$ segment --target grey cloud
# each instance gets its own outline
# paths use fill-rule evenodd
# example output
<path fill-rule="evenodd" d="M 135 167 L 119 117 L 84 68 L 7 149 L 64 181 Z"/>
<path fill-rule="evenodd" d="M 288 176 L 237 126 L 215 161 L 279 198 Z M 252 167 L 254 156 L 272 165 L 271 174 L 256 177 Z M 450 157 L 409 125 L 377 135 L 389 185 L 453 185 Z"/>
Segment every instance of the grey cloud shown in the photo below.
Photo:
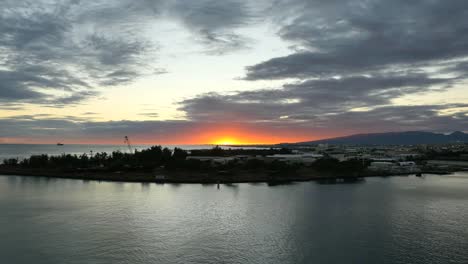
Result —
<path fill-rule="evenodd" d="M 155 112 L 143 112 L 145 113 L 141 113 L 138 115 L 151 118 L 155 118 L 159 117 L 159 113 Z"/>
<path fill-rule="evenodd" d="M 345 113 L 355 108 L 364 107 L 373 108 L 390 104 L 393 99 L 409 94 L 444 90 L 444 86 L 456 80 L 448 78 L 431 78 L 421 72 L 403 75 L 395 74 L 368 76 L 354 76 L 338 79 L 314 79 L 285 85 L 280 89 L 268 89 L 253 91 L 245 91 L 227 95 L 210 93 L 182 101 L 179 109 L 186 112 L 188 119 L 201 121 L 230 119 L 235 120 L 246 120 L 260 122 L 277 120 L 283 116 L 288 116 L 289 120 L 303 120 L 305 115 L 313 119 L 332 113 L 337 114 Z"/>
<path fill-rule="evenodd" d="M 286 111 L 281 104 L 273 103 L 249 103 L 239 102 L 229 96 L 225 96 L 213 93 L 182 101 L 180 110 L 186 112 L 188 120 L 205 121 L 218 121 L 229 120 L 234 122 L 238 121 L 267 120 L 271 120 L 273 115 Z"/>
<path fill-rule="evenodd" d="M 88 98 L 96 96 L 97 92 L 90 90 L 80 81 L 73 81 L 73 78 L 67 78 L 67 75 L 54 74 L 51 72 L 32 71 L 0 71 L 0 98 L 0 102 L 23 102 L 41 104 L 63 105 L 76 103 Z M 36 89 L 52 89 L 65 92 L 68 95 L 56 97 Z"/>
<path fill-rule="evenodd" d="M 85 100 L 89 98 L 94 98 L 100 93 L 93 91 L 75 91 L 69 96 L 62 97 L 54 99 L 52 102 L 54 105 L 54 107 L 65 107 L 68 105 L 72 104 L 76 104 Z"/>
<path fill-rule="evenodd" d="M 86 11 L 77 16 L 77 20 L 93 21 L 100 23 L 108 23 L 117 24 L 127 30 L 138 30 L 138 27 L 141 23 L 142 19 L 150 21 L 162 18 L 178 21 L 186 28 L 192 32 L 195 39 L 205 46 L 206 53 L 218 55 L 246 47 L 250 40 L 235 31 L 238 29 L 250 23 L 256 12 L 255 5 L 250 4 L 253 1 L 239 0 L 229 0 L 225 1 L 207 0 L 190 1 L 180 0 L 168 1 L 170 0 L 146 0 L 140 1 L 122 0 L 118 0 L 110 2 L 101 0 L 91 3 L 81 4 L 79 8 Z"/>
<path fill-rule="evenodd" d="M 91 134 L 143 132 L 174 133 L 175 129 L 187 129 L 195 123 L 232 121 L 253 123 L 257 125 L 285 129 L 292 124 L 302 129 L 323 129 L 327 127 L 345 130 L 354 127 L 387 130 L 396 128 L 442 130 L 449 128 L 458 129 L 466 124 L 466 113 L 462 112 L 447 116 L 438 115 L 440 111 L 456 107 L 455 105 L 401 106 L 391 107 L 392 101 L 404 95 L 445 90 L 451 85 L 465 81 L 468 55 L 468 24 L 466 20 L 468 4 L 465 0 L 420 0 L 410 1 L 358 0 L 282 0 L 262 1 L 271 8 L 261 17 L 261 10 L 251 1 L 232 0 L 224 1 L 207 0 L 193 1 L 142 0 L 48 1 L 4 1 L 0 14 L 0 100 L 2 105 L 14 102 L 38 103 L 54 107 L 64 107 L 99 95 L 96 87 L 129 84 L 144 74 L 165 73 L 164 69 L 149 69 L 148 63 L 157 51 L 157 45 L 138 33 L 144 21 L 162 18 L 175 19 L 192 32 L 194 37 L 205 45 L 208 53 L 221 54 L 248 46 L 250 40 L 239 34 L 240 28 L 267 18 L 278 28 L 278 35 L 294 47 L 291 55 L 270 59 L 247 68 L 246 80 L 297 78 L 296 82 L 287 84 L 279 88 L 229 94 L 210 93 L 182 101 L 179 109 L 186 113 L 188 121 L 135 122 L 125 121 L 96 123 L 80 120 L 24 118 L 20 120 L 0 119 L 0 130 L 7 134 L 20 131 L 54 128 L 57 134 L 69 132 Z M 440 66 L 430 78 L 426 67 Z M 360 113 L 352 109 L 362 107 L 368 110 Z M 451 76 L 445 78 L 437 77 L 439 73 Z M 50 91 L 60 95 L 52 96 Z"/>
<path fill-rule="evenodd" d="M 47 81 L 39 77 L 27 75 L 27 74 L 23 75 L 23 74 L 17 72 L 5 71 L 0 71 L 0 99 L 14 100 L 35 99 L 41 99 L 44 95 L 29 88 L 27 84 L 31 84 L 41 85 L 42 83 Z"/>
<path fill-rule="evenodd" d="M 10 7 L 3 9 L 0 13 L 0 33 L 0 44 L 4 47 L 12 49 L 14 51 L 27 51 L 23 54 L 14 54 L 21 56 L 30 56 L 26 52 L 31 52 L 39 59 L 47 60 L 60 55 L 55 53 L 50 52 L 50 48 L 63 43 L 65 39 L 65 35 L 71 26 L 68 20 L 61 15 L 57 14 L 52 11 L 46 11 L 41 8 L 32 8 L 26 11 L 19 8 Z"/>
<path fill-rule="evenodd" d="M 344 1 L 296 0 L 286 1 L 278 0 L 271 10 L 273 23 L 279 26 L 278 35 L 292 44 L 293 54 L 275 58 L 247 67 L 246 80 L 298 79 L 297 83 L 285 85 L 282 89 L 244 92 L 226 97 L 225 102 L 219 96 L 218 111 L 237 112 L 256 106 L 261 112 L 252 111 L 252 121 L 267 120 L 278 122 L 278 117 L 287 117 L 287 121 L 322 128 L 349 130 L 353 128 L 386 131 L 398 129 L 431 130 L 455 128 L 466 130 L 466 111 L 444 116 L 439 111 L 458 105 L 391 106 L 394 99 L 410 94 L 444 91 L 457 84 L 466 83 L 466 59 L 468 55 L 468 24 L 466 20 L 468 5 L 466 1 L 421 0 L 415 1 Z M 210 116 L 195 99 L 184 106 L 193 119 Z M 367 109 L 357 112 L 354 108 Z M 262 105 L 268 105 L 264 112 Z M 452 77 L 439 78 L 447 75 Z"/>
<path fill-rule="evenodd" d="M 460 112 L 456 115 L 440 115 L 439 111 L 460 107 L 468 108 L 468 104 L 453 104 L 449 105 L 399 106 L 380 107 L 366 112 L 348 112 L 335 115 L 323 116 L 319 118 L 302 122 L 293 122 L 286 120 L 255 123 L 255 129 L 265 130 L 272 134 L 284 132 L 291 132 L 291 126 L 297 132 L 315 135 L 347 134 L 368 132 L 422 130 L 444 132 L 456 130 L 466 131 L 468 124 L 468 110 Z M 208 129 L 213 126 L 221 126 L 226 120 L 219 121 L 213 120 L 209 122 L 179 121 L 129 121 L 87 122 L 82 119 L 73 120 L 68 117 L 59 118 L 27 116 L 0 119 L 0 138 L 31 138 L 47 140 L 54 140 L 59 137 L 68 140 L 83 140 L 100 139 L 105 140 L 120 139 L 127 135 L 139 141 L 156 142 L 172 141 L 179 135 L 187 134 Z M 249 123 L 228 120 L 231 124 L 244 125 Z"/>
<path fill-rule="evenodd" d="M 12 137 L 20 138 L 53 139 L 59 137 L 69 140 L 89 140 L 93 139 L 112 140 L 121 140 L 125 136 L 141 141 L 155 138 L 159 140 L 171 140 L 175 135 L 183 133 L 194 127 L 195 123 L 186 121 L 130 121 L 124 120 L 118 121 L 96 122 L 86 122 L 82 120 L 71 120 L 68 118 L 58 119 L 51 119 L 21 120 L 13 119 L 0 119 L 0 135 L 5 138 Z"/>
<path fill-rule="evenodd" d="M 86 46 L 89 53 L 98 60 L 100 65 L 106 65 L 111 66 L 131 63 L 135 62 L 136 58 L 134 58 L 146 50 L 146 45 L 140 41 L 131 41 L 124 39 L 111 39 L 101 35 L 94 34 L 87 37 L 86 42 Z"/>
<path fill-rule="evenodd" d="M 188 28 L 194 32 L 201 42 L 205 44 L 208 48 L 207 52 L 214 54 L 222 54 L 234 50 L 245 48 L 250 40 L 243 36 L 235 32 L 235 30 L 251 22 L 254 17 L 252 6 L 249 5 L 249 1 L 233 0 L 222 1 L 212 0 L 190 1 L 178 0 L 173 2 L 169 9 L 171 14 L 177 18 Z"/>
<path fill-rule="evenodd" d="M 99 113 L 93 112 L 85 112 L 80 115 L 91 116 L 96 115 Z"/>
<path fill-rule="evenodd" d="M 247 38 L 237 34 L 231 33 L 227 33 L 219 34 L 211 32 L 203 32 L 202 35 L 203 37 L 202 42 L 207 48 L 206 53 L 213 55 L 222 55 L 230 52 L 248 48 L 248 44 L 251 40 Z"/>
<path fill-rule="evenodd" d="M 247 79 L 253 80 L 264 79 L 303 78 L 308 77 L 352 74 L 398 67 L 416 67 L 427 66 L 434 62 L 466 57 L 468 56 L 468 25 L 466 21 L 468 2 L 462 0 L 446 1 L 442 0 L 430 1 L 421 0 L 415 1 L 405 1 L 401 0 L 391 1 L 378 0 L 372 1 L 307 1 L 298 0 L 294 1 L 280 1 L 279 7 L 274 14 L 291 14 L 291 17 L 282 17 L 274 21 L 280 25 L 279 35 L 284 39 L 290 41 L 299 47 L 300 51 L 287 56 L 274 58 L 247 68 Z"/>
<path fill-rule="evenodd" d="M 144 56 L 155 52 L 156 48 L 148 42 L 136 39 L 132 39 L 130 36 L 126 37 L 110 37 L 103 34 L 93 33 L 86 38 L 81 47 L 82 49 L 78 61 L 86 67 L 90 77 L 100 85 L 111 86 L 130 83 L 137 78 L 143 75 L 148 74 Z"/>
<path fill-rule="evenodd" d="M 17 118 L 19 117 L 6 118 L 0 119 L 0 133 L 1 137 L 9 138 L 10 137 L 19 137 L 40 138 L 53 137 L 60 134 L 64 136 L 71 133 L 79 130 L 79 124 L 73 122 L 68 120 L 46 119 L 36 119 L 32 116 L 24 116 Z"/>
<path fill-rule="evenodd" d="M 462 80 L 468 78 L 468 61 L 461 61 L 457 62 L 453 62 L 449 63 L 449 66 L 444 69 L 446 73 L 451 74 L 457 74 L 459 79 Z"/>
<path fill-rule="evenodd" d="M 349 112 L 334 116 L 332 116 L 327 119 L 323 120 L 321 125 L 330 129 L 341 129 L 346 130 L 351 133 L 394 131 L 433 131 L 448 132 L 458 130 L 465 131 L 468 126 L 468 110 L 462 111 L 454 115 L 441 115 L 439 111 L 461 107 L 468 107 L 468 104 L 449 104 L 447 105 L 433 105 L 411 106 L 390 106 L 377 108 L 367 112 Z"/>
<path fill-rule="evenodd" d="M 20 104 L 14 103 L 2 102 L 2 104 L 0 104 L 0 110 L 8 110 L 13 111 L 18 110 L 22 110 L 24 109 L 22 105 Z"/>
<path fill-rule="evenodd" d="M 80 1 L 77 5 L 76 9 L 81 11 L 76 14 L 76 20 L 87 21 L 100 25 L 111 24 L 117 24 L 118 26 L 131 27 L 135 25 L 140 25 L 139 23 L 142 17 L 148 19 L 156 16 L 163 5 L 165 1 L 151 0 L 142 0 L 138 1 L 126 0 L 115 0 L 111 1 L 103 0 L 90 1 Z"/>
<path fill-rule="evenodd" d="M 246 23 L 246 19 L 248 16 L 249 11 L 245 1 L 233 0 L 222 1 L 210 0 L 203 0 L 199 1 L 176 1 L 172 7 L 173 11 L 177 13 L 187 24 L 187 26 L 202 30 L 207 30 L 211 31 L 222 30 L 228 27 L 233 27 L 242 25 Z"/>
<path fill-rule="evenodd" d="M 97 95 L 96 86 L 110 86 L 129 83 L 148 72 L 147 62 L 156 48 L 142 36 L 114 28 L 108 24 L 100 24 L 96 21 L 84 21 L 76 19 L 91 11 L 83 7 L 84 2 L 76 1 L 36 1 L 28 4 L 20 2 L 8 1 L 0 12 L 0 65 L 4 68 L 3 73 L 9 74 L 0 76 L 3 81 L 0 100 L 16 100 L 20 102 L 26 102 L 50 104 L 70 104 Z M 41 92 L 37 88 L 51 90 L 66 91 L 71 95 L 54 98 L 48 93 Z M 107 6 L 95 5 L 96 10 Z M 90 22 L 93 30 L 88 31 Z M 120 6 L 120 10 L 124 10 L 124 6 Z"/>
<path fill-rule="evenodd" d="M 140 76 L 165 73 L 165 69 L 149 67 L 158 49 L 157 43 L 153 43 L 140 33 L 142 26 L 149 22 L 154 22 L 162 18 L 177 20 L 194 34 L 195 38 L 205 45 L 208 53 L 219 54 L 245 47 L 249 40 L 235 31 L 251 21 L 251 10 L 248 2 L 239 0 L 219 1 L 210 0 L 192 1 L 145 0 L 141 1 L 120 0 L 108 1 L 99 0 L 95 1 L 64 0 L 48 1 L 39 1 L 3 1 L 0 13 L 0 64 L 5 72 L 9 72 L 15 77 L 15 81 L 8 79 L 4 84 L 0 100 L 15 100 L 21 102 L 53 104 L 58 100 L 63 102 L 72 103 L 96 93 L 96 87 L 121 85 L 131 83 Z M 69 99 L 51 98 L 50 94 L 42 93 L 36 88 L 63 91 L 77 95 L 70 95 Z"/>

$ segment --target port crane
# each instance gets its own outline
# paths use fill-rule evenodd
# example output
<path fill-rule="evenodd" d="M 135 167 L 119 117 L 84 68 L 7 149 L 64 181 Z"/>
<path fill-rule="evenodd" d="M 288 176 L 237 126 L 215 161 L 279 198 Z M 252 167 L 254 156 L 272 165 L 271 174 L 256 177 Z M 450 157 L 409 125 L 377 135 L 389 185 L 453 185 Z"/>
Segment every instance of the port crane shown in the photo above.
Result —
<path fill-rule="evenodd" d="M 125 136 L 124 139 L 124 143 L 127 144 L 128 150 L 129 148 L 130 153 L 133 153 L 133 149 L 132 147 L 128 136 Z"/>

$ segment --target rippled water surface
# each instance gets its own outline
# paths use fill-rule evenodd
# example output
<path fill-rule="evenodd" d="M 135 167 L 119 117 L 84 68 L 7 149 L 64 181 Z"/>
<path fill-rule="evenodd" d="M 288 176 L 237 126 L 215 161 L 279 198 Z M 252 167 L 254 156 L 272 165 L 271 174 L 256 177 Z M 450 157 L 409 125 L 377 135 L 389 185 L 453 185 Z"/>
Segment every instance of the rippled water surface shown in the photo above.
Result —
<path fill-rule="evenodd" d="M 373 178 L 357 184 L 322 185 L 311 182 L 279 186 L 256 184 L 221 185 L 219 190 L 215 185 L 169 185 L 93 182 L 74 180 L 0 176 L 0 263 L 56 264 L 73 263 L 293 263 L 468 263 L 468 173 L 459 173 L 449 176 Z"/>

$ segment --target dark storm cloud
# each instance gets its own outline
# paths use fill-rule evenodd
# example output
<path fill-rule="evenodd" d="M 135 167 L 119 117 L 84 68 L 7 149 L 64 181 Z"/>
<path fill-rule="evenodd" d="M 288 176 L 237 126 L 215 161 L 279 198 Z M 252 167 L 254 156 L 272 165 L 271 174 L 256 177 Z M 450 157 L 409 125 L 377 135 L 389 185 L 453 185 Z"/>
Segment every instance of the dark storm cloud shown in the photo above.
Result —
<path fill-rule="evenodd" d="M 273 14 L 289 14 L 289 16 L 280 16 L 274 21 L 280 25 L 279 35 L 284 39 L 292 42 L 299 51 L 290 55 L 271 59 L 247 68 L 247 79 L 252 80 L 265 79 L 306 78 L 317 76 L 341 75 L 386 69 L 394 67 L 413 67 L 429 66 L 434 62 L 460 58 L 468 56 L 468 24 L 466 20 L 468 13 L 468 2 L 463 0 L 447 1 L 443 0 L 391 1 L 378 0 L 368 1 L 321 1 L 298 0 L 294 1 L 281 1 L 273 10 Z"/>

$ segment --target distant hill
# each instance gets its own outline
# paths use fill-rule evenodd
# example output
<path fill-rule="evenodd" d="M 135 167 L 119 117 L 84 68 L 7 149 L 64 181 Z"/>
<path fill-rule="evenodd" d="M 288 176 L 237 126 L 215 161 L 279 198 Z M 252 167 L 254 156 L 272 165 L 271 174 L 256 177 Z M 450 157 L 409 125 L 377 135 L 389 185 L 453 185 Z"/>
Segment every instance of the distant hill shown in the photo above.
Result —
<path fill-rule="evenodd" d="M 468 134 L 459 131 L 448 134 L 442 134 L 429 132 L 415 131 L 410 131 L 406 132 L 393 132 L 383 133 L 361 134 L 335 138 L 314 141 L 295 143 L 296 144 L 304 145 L 315 144 L 339 144 L 362 145 L 404 145 L 427 144 L 464 143 L 468 143 Z"/>

